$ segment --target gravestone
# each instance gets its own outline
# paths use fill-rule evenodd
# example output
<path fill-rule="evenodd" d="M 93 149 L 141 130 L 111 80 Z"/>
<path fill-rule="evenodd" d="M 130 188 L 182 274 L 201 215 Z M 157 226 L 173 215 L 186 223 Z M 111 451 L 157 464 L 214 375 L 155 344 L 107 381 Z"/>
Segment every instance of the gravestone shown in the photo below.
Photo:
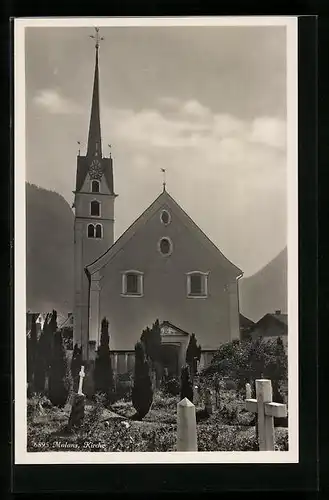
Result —
<path fill-rule="evenodd" d="M 193 401 L 195 405 L 195 406 L 199 404 L 200 396 L 199 391 L 199 387 L 198 385 L 194 385 L 193 388 Z"/>
<path fill-rule="evenodd" d="M 213 412 L 213 408 L 212 393 L 210 389 L 208 387 L 205 391 L 204 395 L 204 399 L 205 409 L 208 415 L 211 415 Z"/>
<path fill-rule="evenodd" d="M 186 398 L 185 398 L 177 404 L 177 451 L 197 451 L 197 437 L 196 416 L 195 405 Z"/>
<path fill-rule="evenodd" d="M 252 389 L 250 383 L 246 383 L 246 399 L 251 399 L 252 397 Z"/>
<path fill-rule="evenodd" d="M 284 404 L 272 402 L 272 385 L 270 380 L 264 379 L 256 380 L 256 399 L 246 399 L 245 403 L 247 411 L 257 413 L 259 450 L 262 451 L 275 451 L 274 417 L 282 418 L 287 416 L 287 406 Z"/>
<path fill-rule="evenodd" d="M 74 428 L 80 427 L 83 421 L 85 412 L 85 396 L 83 393 L 83 382 L 85 375 L 84 366 L 81 367 L 79 374 L 79 384 L 78 393 L 73 394 L 73 402 L 68 424 L 68 427 L 70 430 Z"/>

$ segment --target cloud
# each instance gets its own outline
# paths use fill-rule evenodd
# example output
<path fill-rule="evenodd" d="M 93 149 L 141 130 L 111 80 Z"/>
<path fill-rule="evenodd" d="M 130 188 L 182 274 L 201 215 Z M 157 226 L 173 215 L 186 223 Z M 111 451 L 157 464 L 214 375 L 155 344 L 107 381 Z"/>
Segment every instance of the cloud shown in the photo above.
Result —
<path fill-rule="evenodd" d="M 43 89 L 38 91 L 33 100 L 36 105 L 50 113 L 55 114 L 76 114 L 81 112 L 80 107 L 73 101 L 69 99 L 62 96 L 58 90 L 52 89 Z"/>
<path fill-rule="evenodd" d="M 116 210 L 116 226 L 117 236 L 152 202 L 163 186 L 160 168 L 166 168 L 168 190 L 196 222 L 225 254 L 245 270 L 256 268 L 260 262 L 268 262 L 286 244 L 286 183 L 285 122 L 275 117 L 258 117 L 248 120 L 228 114 L 215 113 L 198 101 L 192 100 L 183 102 L 176 99 L 164 98 L 157 108 L 136 111 L 129 109 L 106 109 L 103 114 L 103 130 L 111 130 L 111 137 L 115 150 L 114 170 L 116 189 L 120 194 Z"/>
<path fill-rule="evenodd" d="M 262 143 L 271 146 L 275 148 L 284 149 L 286 146 L 286 129 L 284 121 L 269 117 L 261 117 L 254 120 L 252 124 L 251 139 L 252 141 Z"/>

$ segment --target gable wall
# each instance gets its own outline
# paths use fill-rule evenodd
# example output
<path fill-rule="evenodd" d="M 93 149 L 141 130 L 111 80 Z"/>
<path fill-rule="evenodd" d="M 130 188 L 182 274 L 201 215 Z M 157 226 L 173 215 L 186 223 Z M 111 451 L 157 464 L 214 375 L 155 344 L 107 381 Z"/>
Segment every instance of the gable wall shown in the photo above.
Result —
<path fill-rule="evenodd" d="M 239 337 L 238 305 L 236 279 L 234 272 L 223 268 L 222 259 L 200 243 L 193 233 L 185 226 L 174 212 L 168 208 L 173 220 L 167 227 L 160 222 L 160 214 L 163 208 L 167 208 L 162 206 L 134 235 L 125 245 L 100 271 L 100 321 L 105 315 L 110 321 L 110 345 L 112 349 L 133 349 L 143 329 L 154 322 L 157 317 L 160 321 L 167 320 L 176 326 L 190 333 L 194 332 L 203 349 L 215 349 L 223 342 L 230 340 L 232 333 L 230 326 L 234 322 L 234 336 Z M 210 272 L 208 280 L 208 299 L 192 299 L 186 297 L 186 272 L 195 271 Z M 122 285 L 122 272 L 133 269 L 144 273 L 144 297 L 121 297 Z M 158 242 L 162 236 L 167 236 L 173 241 L 173 254 L 164 258 L 158 251 Z M 234 285 L 225 288 L 230 283 Z"/>

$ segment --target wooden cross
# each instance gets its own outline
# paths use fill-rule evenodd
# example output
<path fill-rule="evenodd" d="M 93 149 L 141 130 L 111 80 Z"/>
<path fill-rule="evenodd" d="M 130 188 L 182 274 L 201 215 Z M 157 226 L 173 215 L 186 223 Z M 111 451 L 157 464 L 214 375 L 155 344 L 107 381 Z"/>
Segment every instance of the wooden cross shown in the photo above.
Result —
<path fill-rule="evenodd" d="M 287 417 L 287 406 L 284 404 L 272 402 L 272 385 L 270 380 L 264 379 L 260 379 L 256 381 L 256 399 L 245 399 L 245 406 L 248 412 L 257 413 L 258 421 L 258 429 L 259 451 L 275 451 L 274 426 L 274 417 L 278 418 Z"/>
<path fill-rule="evenodd" d="M 83 390 L 83 379 L 85 376 L 84 366 L 81 366 L 81 368 L 79 374 L 79 384 L 78 393 L 79 395 L 83 395 L 82 388 Z"/>

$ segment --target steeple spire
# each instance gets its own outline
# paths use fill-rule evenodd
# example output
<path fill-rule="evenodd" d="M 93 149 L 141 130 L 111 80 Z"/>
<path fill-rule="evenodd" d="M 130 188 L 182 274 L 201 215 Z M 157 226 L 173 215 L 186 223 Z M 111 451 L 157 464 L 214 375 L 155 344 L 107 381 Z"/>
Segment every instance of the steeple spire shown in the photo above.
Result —
<path fill-rule="evenodd" d="M 99 56 L 99 42 L 104 38 L 99 36 L 99 28 L 95 28 L 95 35 L 90 35 L 91 38 L 95 39 L 95 43 L 96 55 L 95 62 L 94 83 L 93 90 L 91 111 L 89 131 L 87 150 L 87 157 L 96 156 L 102 157 L 101 133 L 100 120 L 99 92 L 99 64 L 98 60 Z"/>

